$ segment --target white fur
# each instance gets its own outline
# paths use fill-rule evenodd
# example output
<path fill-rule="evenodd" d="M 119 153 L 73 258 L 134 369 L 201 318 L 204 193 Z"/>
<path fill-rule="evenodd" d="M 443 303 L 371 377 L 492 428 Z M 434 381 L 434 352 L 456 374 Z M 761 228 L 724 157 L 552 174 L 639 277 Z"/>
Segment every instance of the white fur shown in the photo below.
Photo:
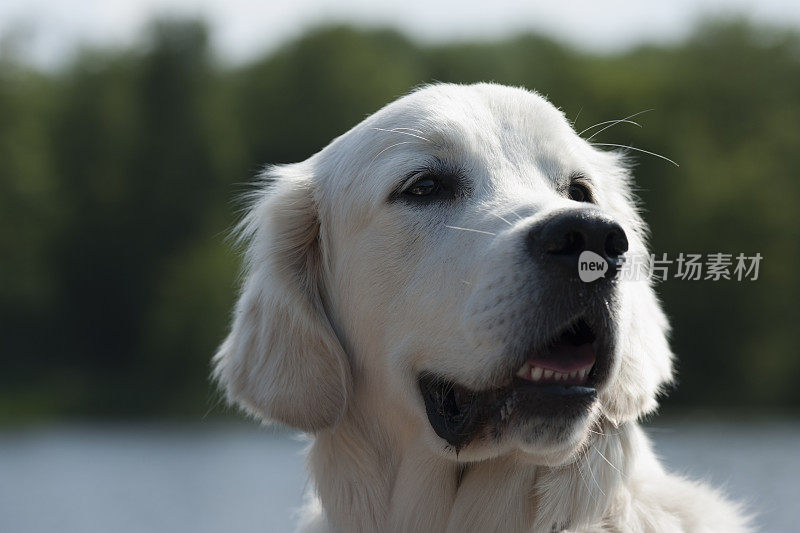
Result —
<path fill-rule="evenodd" d="M 591 177 L 597 206 L 624 226 L 632 253 L 646 253 L 644 222 L 639 217 L 629 188 L 630 176 L 618 155 L 597 150 L 576 135 L 560 112 L 534 92 L 489 84 L 467 86 L 436 85 L 423 88 L 383 108 L 304 162 L 270 169 L 241 230 L 248 249 L 244 282 L 231 332 L 215 357 L 215 374 L 232 400 L 263 419 L 280 421 L 314 435 L 308 459 L 317 494 L 300 525 L 307 531 L 683 531 L 745 532 L 749 527 L 737 508 L 711 489 L 664 473 L 636 420 L 656 407 L 656 396 L 672 374 L 666 319 L 648 282 L 620 282 L 620 307 L 615 318 L 620 330 L 610 381 L 599 392 L 599 401 L 566 440 L 535 445 L 511 437 L 499 443 L 470 445 L 457 454 L 430 428 L 415 380 L 421 370 L 436 370 L 467 386 L 482 387 L 506 355 L 507 342 L 521 332 L 547 324 L 548 313 L 519 297 L 522 287 L 534 294 L 548 280 L 532 277 L 516 262 L 520 240 L 530 226 L 554 210 L 575 205 L 558 190 L 557 180 L 575 171 Z M 388 200 L 400 181 L 435 156 L 457 166 L 472 181 L 470 200 L 446 206 L 417 208 Z"/>

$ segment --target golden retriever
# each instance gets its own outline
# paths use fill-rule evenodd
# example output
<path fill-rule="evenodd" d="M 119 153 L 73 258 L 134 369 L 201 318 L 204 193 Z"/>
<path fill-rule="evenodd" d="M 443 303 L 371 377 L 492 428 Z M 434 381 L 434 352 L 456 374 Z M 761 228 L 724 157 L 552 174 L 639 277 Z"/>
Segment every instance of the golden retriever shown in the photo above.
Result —
<path fill-rule="evenodd" d="M 308 461 L 316 492 L 299 527 L 306 531 L 344 532 L 691 531 L 746 532 L 749 524 L 738 508 L 711 489 L 664 472 L 636 420 L 655 409 L 657 395 L 672 374 L 667 322 L 648 280 L 621 280 L 618 271 L 626 256 L 646 254 L 645 227 L 631 194 L 631 177 L 619 154 L 600 150 L 576 134 L 562 113 L 535 92 L 492 84 L 462 85 L 440 84 L 422 88 L 382 108 L 304 162 L 270 168 L 240 229 L 247 246 L 245 277 L 230 333 L 214 358 L 215 374 L 231 400 L 263 420 L 279 422 L 313 435 Z M 588 252 L 606 271 L 589 283 L 578 278 L 579 256 Z"/>

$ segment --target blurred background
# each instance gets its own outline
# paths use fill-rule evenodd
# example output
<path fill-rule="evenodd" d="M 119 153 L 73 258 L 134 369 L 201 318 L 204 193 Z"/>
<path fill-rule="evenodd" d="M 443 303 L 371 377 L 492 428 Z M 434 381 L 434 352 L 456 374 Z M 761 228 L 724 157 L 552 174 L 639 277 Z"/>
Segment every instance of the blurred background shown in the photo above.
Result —
<path fill-rule="evenodd" d="M 224 405 L 209 379 L 209 360 L 226 329 L 237 286 L 238 255 L 226 238 L 242 207 L 238 199 L 263 164 L 301 161 L 380 107 L 423 83 L 493 81 L 536 89 L 563 110 L 578 130 L 645 110 L 638 128 L 625 123 L 602 132 L 594 141 L 633 146 L 668 156 L 681 166 L 632 151 L 654 251 L 763 255 L 757 281 L 666 281 L 657 287 L 672 322 L 679 381 L 647 426 L 659 452 L 673 469 L 721 485 L 760 515 L 757 522 L 764 531 L 795 531 L 800 470 L 800 176 L 800 5 L 790 1 L 738 2 L 679 1 L 656 7 L 615 1 L 598 6 L 585 2 L 543 6 L 500 0 L 490 6 L 450 1 L 436 6 L 414 0 L 391 7 L 351 0 L 334 4 L 313 0 L 288 5 L 186 0 L 91 3 L 6 0 L 0 4 L 0 526 L 1 532 L 289 531 L 306 485 L 300 440 L 281 428 L 260 428 Z"/>

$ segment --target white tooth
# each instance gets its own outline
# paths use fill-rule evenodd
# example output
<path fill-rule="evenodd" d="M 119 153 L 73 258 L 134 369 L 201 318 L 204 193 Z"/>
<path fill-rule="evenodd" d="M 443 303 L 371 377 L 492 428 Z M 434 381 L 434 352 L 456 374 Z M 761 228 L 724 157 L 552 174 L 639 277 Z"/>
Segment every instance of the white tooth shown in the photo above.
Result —
<path fill-rule="evenodd" d="M 531 371 L 531 379 L 534 381 L 538 381 L 542 378 L 543 370 L 541 367 L 536 367 L 534 366 Z"/>
<path fill-rule="evenodd" d="M 526 362 L 517 372 L 516 375 L 521 378 L 527 378 L 531 368 L 529 363 Z"/>
<path fill-rule="evenodd" d="M 551 370 L 547 369 L 543 371 L 543 377 L 546 379 L 548 379 L 552 377 L 554 372 Z"/>
<path fill-rule="evenodd" d="M 555 372 L 554 375 L 554 377 L 556 381 L 560 381 L 565 379 L 565 375 L 563 373 Z"/>
<path fill-rule="evenodd" d="M 573 372 L 569 373 L 569 377 L 572 379 L 576 377 L 578 373 L 577 369 L 576 371 L 571 371 Z"/>

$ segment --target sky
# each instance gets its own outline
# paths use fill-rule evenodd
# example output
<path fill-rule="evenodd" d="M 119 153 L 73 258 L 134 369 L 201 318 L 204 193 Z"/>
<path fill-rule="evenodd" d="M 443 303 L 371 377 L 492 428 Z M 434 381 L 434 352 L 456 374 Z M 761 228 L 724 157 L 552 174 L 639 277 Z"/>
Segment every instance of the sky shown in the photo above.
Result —
<path fill-rule="evenodd" d="M 289 0 L 102 0 L 0 0 L 0 47 L 13 42 L 17 51 L 24 59 L 43 67 L 54 67 L 67 60 L 83 45 L 125 45 L 137 41 L 149 20 L 156 16 L 179 16 L 202 17 L 210 23 L 214 46 L 222 59 L 236 63 L 244 62 L 276 47 L 311 27 L 328 22 L 346 22 L 369 27 L 394 27 L 423 42 L 494 39 L 525 31 L 535 31 L 590 50 L 613 51 L 644 42 L 666 43 L 677 40 L 690 31 L 696 21 L 704 16 L 727 15 L 744 15 L 758 21 L 800 28 L 800 1 L 796 0 L 607 0 L 603 2 L 583 0 L 570 1 L 470 0 L 407 0 L 388 2 L 373 0 Z"/>

